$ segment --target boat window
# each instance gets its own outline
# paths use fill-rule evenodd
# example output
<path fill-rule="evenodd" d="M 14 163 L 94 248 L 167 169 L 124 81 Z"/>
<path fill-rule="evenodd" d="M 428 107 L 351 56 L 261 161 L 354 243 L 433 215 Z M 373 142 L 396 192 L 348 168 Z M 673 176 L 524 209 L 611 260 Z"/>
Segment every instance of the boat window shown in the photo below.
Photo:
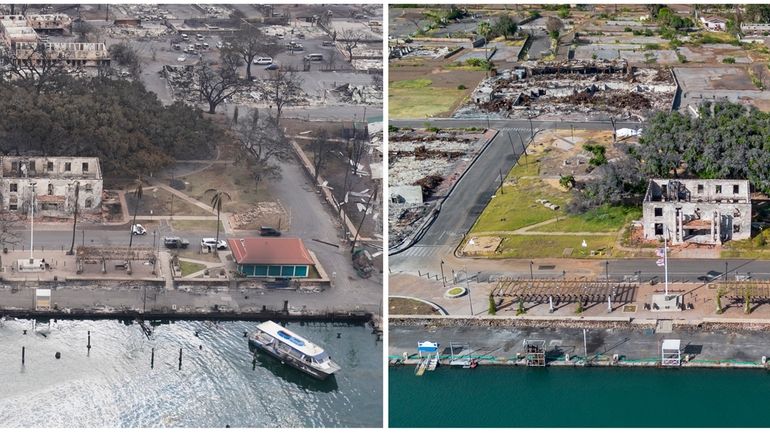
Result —
<path fill-rule="evenodd" d="M 313 357 L 314 362 L 320 364 L 325 362 L 328 361 L 329 357 L 328 356 L 325 352 L 322 352 L 322 353 Z"/>

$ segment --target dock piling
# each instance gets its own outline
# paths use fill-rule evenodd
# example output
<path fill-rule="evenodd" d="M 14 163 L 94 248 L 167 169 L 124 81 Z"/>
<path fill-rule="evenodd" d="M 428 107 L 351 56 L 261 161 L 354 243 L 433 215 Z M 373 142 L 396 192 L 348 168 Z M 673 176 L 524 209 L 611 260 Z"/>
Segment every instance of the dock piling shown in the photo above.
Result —
<path fill-rule="evenodd" d="M 88 331 L 87 338 L 88 339 L 87 344 L 87 348 L 90 353 L 91 346 L 91 338 L 90 331 Z"/>
<path fill-rule="evenodd" d="M 154 348 L 155 347 L 151 348 L 151 369 L 154 369 Z"/>
<path fill-rule="evenodd" d="M 21 362 L 23 366 L 25 363 L 25 346 L 22 346 L 22 351 Z"/>
<path fill-rule="evenodd" d="M 182 348 L 180 348 L 179 353 L 179 362 L 178 369 L 181 370 L 182 368 Z"/>

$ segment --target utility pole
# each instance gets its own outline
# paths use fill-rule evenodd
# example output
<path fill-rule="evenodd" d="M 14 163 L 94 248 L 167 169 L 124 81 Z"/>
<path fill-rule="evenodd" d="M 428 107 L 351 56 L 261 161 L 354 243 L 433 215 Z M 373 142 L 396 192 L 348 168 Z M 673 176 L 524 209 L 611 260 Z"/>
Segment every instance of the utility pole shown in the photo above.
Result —
<path fill-rule="evenodd" d="M 368 200 L 362 217 L 357 228 L 355 236 L 352 245 L 351 250 L 352 254 L 355 250 L 356 243 L 360 233 L 361 228 L 368 212 L 372 201 L 377 195 L 377 189 L 375 188 L 373 192 L 370 196 Z"/>
<path fill-rule="evenodd" d="M 74 255 L 74 246 L 75 242 L 76 230 L 78 212 L 79 190 L 79 180 L 74 183 L 75 187 L 75 197 L 74 216 L 71 247 L 67 255 Z"/>
<path fill-rule="evenodd" d="M 443 287 L 446 287 L 446 282 L 444 274 L 444 270 L 443 267 L 444 263 L 443 258 L 440 263 L 441 275 Z"/>

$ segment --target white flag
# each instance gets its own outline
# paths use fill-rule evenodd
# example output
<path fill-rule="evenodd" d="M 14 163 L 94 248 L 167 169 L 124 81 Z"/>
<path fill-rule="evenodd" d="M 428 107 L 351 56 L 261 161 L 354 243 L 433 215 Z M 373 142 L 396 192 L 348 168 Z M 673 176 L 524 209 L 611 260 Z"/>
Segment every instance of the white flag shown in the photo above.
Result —
<path fill-rule="evenodd" d="M 661 258 L 657 260 L 656 263 L 657 266 L 662 267 L 665 265 L 665 260 L 662 258 Z"/>
<path fill-rule="evenodd" d="M 664 248 L 660 248 L 656 249 L 656 255 L 659 257 L 664 257 L 665 253 L 665 252 Z"/>

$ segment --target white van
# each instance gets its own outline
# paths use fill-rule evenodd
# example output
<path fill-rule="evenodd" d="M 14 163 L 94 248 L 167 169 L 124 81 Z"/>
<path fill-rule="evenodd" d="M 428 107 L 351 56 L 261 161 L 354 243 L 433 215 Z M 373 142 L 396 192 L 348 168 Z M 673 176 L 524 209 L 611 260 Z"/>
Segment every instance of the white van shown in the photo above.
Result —
<path fill-rule="evenodd" d="M 258 57 L 253 60 L 253 64 L 262 65 L 268 65 L 273 63 L 273 59 L 270 57 Z"/>
<path fill-rule="evenodd" d="M 305 60 L 308 61 L 323 61 L 323 54 L 313 53 L 315 54 L 309 54 L 304 57 Z"/>

